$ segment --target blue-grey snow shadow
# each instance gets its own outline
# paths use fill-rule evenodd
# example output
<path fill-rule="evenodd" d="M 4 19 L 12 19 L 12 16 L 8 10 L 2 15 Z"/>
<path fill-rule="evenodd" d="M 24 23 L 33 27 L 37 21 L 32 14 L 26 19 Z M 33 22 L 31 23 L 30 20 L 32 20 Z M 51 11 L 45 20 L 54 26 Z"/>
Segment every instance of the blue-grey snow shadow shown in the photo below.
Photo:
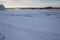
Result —
<path fill-rule="evenodd" d="M 6 31 L 9 31 L 7 30 L 12 28 L 13 27 L 9 24 L 3 23 L 0 23 L 0 40 L 5 40 L 6 38 L 6 33 L 9 33 Z"/>
<path fill-rule="evenodd" d="M 19 33 L 20 31 L 25 32 L 26 32 L 31 39 L 36 40 L 60 40 L 60 33 L 48 32 L 49 31 L 45 32 L 41 30 L 39 31 L 40 30 L 35 30 L 31 28 L 22 28 L 18 27 L 19 28 Z M 7 27 L 11 28 L 10 27 L 12 26 L 4 23 L 0 23 L 0 26 L 2 26 L 2 28 Z M 6 36 L 3 34 L 0 35 L 0 36 L 4 36 L 0 38 L 2 39 L 0 40 L 4 40 Z M 22 30 L 23 30 L 24 31 L 22 31 Z M 16 27 L 16 28 L 17 28 L 17 27 Z"/>
<path fill-rule="evenodd" d="M 39 31 L 40 30 L 35 30 L 31 28 L 19 28 L 19 29 L 24 31 L 27 32 L 28 35 L 31 39 L 36 40 L 60 40 L 60 33 L 50 32 L 47 31 L 47 32 L 41 30 Z"/>
<path fill-rule="evenodd" d="M 4 23 L 0 23 L 0 28 L 4 28 L 9 27 L 7 28 L 12 27 L 12 25 Z"/>
<path fill-rule="evenodd" d="M 34 13 L 22 14 L 9 14 L 12 16 L 18 16 L 29 17 L 38 17 L 36 16 L 40 17 L 44 17 L 53 18 L 60 19 L 60 12 L 36 12 L 38 13 Z"/>
<path fill-rule="evenodd" d="M 29 36 L 35 40 L 60 40 L 60 33 L 57 33 L 49 32 L 37 31 L 30 31 L 28 34 Z"/>
<path fill-rule="evenodd" d="M 4 40 L 6 36 L 4 34 L 0 33 L 0 40 Z"/>
<path fill-rule="evenodd" d="M 23 15 L 25 14 L 21 15 L 17 14 L 16 15 L 14 14 L 9 14 L 12 16 L 19 16 L 30 17 L 35 17 L 33 15 L 29 14 Z"/>

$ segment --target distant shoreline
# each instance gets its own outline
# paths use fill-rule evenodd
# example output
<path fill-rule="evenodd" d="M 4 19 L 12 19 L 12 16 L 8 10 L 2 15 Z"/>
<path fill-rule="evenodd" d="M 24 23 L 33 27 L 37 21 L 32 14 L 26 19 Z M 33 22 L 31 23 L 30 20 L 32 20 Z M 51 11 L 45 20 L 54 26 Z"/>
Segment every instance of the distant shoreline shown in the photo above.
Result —
<path fill-rule="evenodd" d="M 60 7 L 58 8 L 46 7 L 44 8 L 5 8 L 8 9 L 60 9 Z"/>

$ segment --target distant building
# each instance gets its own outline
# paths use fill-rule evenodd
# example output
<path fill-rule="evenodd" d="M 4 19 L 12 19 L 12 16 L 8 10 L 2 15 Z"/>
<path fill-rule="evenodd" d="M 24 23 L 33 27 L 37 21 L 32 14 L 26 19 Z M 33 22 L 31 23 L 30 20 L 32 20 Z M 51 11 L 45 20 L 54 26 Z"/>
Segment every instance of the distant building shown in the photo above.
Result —
<path fill-rule="evenodd" d="M 5 10 L 5 6 L 2 4 L 0 4 L 0 10 Z"/>

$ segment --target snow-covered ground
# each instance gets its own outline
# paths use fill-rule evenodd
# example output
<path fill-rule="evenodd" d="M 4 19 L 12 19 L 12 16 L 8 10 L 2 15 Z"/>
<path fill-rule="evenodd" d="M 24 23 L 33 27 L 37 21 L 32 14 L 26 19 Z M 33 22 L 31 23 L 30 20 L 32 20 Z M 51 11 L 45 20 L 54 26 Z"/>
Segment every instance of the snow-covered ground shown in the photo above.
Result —
<path fill-rule="evenodd" d="M 47 9 L 43 10 L 44 9 L 40 10 L 10 10 L 0 11 L 0 40 L 1 40 L 2 37 L 2 40 L 3 40 L 3 36 L 4 38 L 4 40 L 60 40 L 60 9 L 54 9 L 56 10 L 52 9 Z"/>

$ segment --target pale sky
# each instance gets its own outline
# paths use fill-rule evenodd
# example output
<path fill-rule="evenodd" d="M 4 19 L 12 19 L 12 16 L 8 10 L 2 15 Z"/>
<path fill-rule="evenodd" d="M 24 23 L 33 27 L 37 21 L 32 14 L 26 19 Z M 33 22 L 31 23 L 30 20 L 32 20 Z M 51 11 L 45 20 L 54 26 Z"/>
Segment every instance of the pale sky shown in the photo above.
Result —
<path fill-rule="evenodd" d="M 42 7 L 51 6 L 56 7 L 60 7 L 60 0 L 0 0 L 0 3 L 2 3 L 7 7 Z"/>

